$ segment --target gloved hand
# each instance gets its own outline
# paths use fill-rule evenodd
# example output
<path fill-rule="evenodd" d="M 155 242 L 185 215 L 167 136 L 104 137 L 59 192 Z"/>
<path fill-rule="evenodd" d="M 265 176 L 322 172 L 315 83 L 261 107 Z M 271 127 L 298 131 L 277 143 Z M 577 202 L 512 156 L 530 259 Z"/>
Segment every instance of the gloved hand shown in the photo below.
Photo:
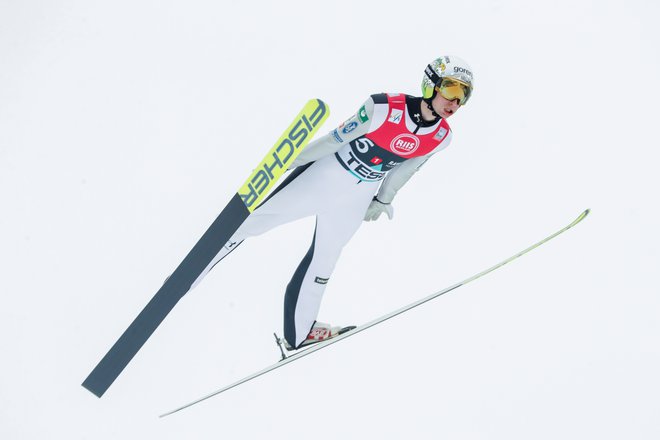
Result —
<path fill-rule="evenodd" d="M 392 204 L 380 202 L 377 198 L 374 197 L 367 210 L 364 219 L 366 221 L 373 221 L 377 220 L 382 213 L 385 212 L 390 220 L 393 218 L 393 208 Z"/>

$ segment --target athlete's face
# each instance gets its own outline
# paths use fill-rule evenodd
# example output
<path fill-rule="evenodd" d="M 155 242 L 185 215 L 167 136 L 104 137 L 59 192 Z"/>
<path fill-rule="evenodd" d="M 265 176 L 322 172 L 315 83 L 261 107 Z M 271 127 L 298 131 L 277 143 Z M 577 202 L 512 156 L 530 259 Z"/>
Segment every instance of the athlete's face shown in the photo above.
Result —
<path fill-rule="evenodd" d="M 432 101 L 432 105 L 436 113 L 440 115 L 442 118 L 446 119 L 452 115 L 460 108 L 459 99 L 457 99 L 450 101 L 440 95 L 438 92 L 435 97 Z"/>

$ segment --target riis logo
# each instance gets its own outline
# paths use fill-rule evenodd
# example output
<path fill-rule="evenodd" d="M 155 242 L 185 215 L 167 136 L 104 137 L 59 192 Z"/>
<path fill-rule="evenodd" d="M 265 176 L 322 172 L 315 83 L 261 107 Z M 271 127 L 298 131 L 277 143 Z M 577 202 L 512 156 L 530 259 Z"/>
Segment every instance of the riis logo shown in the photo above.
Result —
<path fill-rule="evenodd" d="M 405 133 L 397 136 L 391 141 L 390 148 L 393 152 L 397 154 L 402 156 L 406 156 L 411 154 L 415 152 L 418 148 L 420 143 L 419 139 L 415 136 L 411 134 L 405 134 Z"/>
<path fill-rule="evenodd" d="M 251 213 L 268 191 L 287 169 L 329 115 L 329 109 L 322 100 L 310 100 L 280 138 L 272 149 L 253 172 L 238 192 L 243 202 Z"/>

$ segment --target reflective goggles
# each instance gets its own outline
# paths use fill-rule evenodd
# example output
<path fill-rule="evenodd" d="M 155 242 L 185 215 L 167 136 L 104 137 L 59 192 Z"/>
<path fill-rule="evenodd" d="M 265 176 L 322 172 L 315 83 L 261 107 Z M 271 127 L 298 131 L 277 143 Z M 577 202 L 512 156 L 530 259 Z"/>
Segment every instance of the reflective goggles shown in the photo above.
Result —
<path fill-rule="evenodd" d="M 466 84 L 451 78 L 442 78 L 440 82 L 435 86 L 435 90 L 444 98 L 450 101 L 458 99 L 460 105 L 465 105 L 471 94 L 471 88 Z"/>

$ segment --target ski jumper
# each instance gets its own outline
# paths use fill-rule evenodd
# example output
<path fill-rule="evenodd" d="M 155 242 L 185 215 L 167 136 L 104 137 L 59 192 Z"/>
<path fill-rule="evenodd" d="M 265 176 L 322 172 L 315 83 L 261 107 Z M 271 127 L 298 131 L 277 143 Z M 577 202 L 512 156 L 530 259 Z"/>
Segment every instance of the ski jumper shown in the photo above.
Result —
<path fill-rule="evenodd" d="M 296 168 L 270 196 L 251 214 L 195 282 L 193 288 L 221 260 L 247 238 L 261 234 L 279 225 L 310 216 L 316 216 L 316 226 L 311 246 L 294 273 L 286 289 L 284 304 L 284 337 L 291 346 L 297 347 L 304 341 L 316 320 L 324 291 L 343 248 L 361 225 L 366 211 L 375 195 L 380 202 L 390 203 L 400 188 L 429 157 L 447 146 L 451 139 L 451 130 L 444 119 L 428 122 L 422 120 L 420 108 L 423 100 L 400 94 L 378 94 L 370 97 L 356 114 L 330 133 L 309 144 L 292 165 Z"/>

